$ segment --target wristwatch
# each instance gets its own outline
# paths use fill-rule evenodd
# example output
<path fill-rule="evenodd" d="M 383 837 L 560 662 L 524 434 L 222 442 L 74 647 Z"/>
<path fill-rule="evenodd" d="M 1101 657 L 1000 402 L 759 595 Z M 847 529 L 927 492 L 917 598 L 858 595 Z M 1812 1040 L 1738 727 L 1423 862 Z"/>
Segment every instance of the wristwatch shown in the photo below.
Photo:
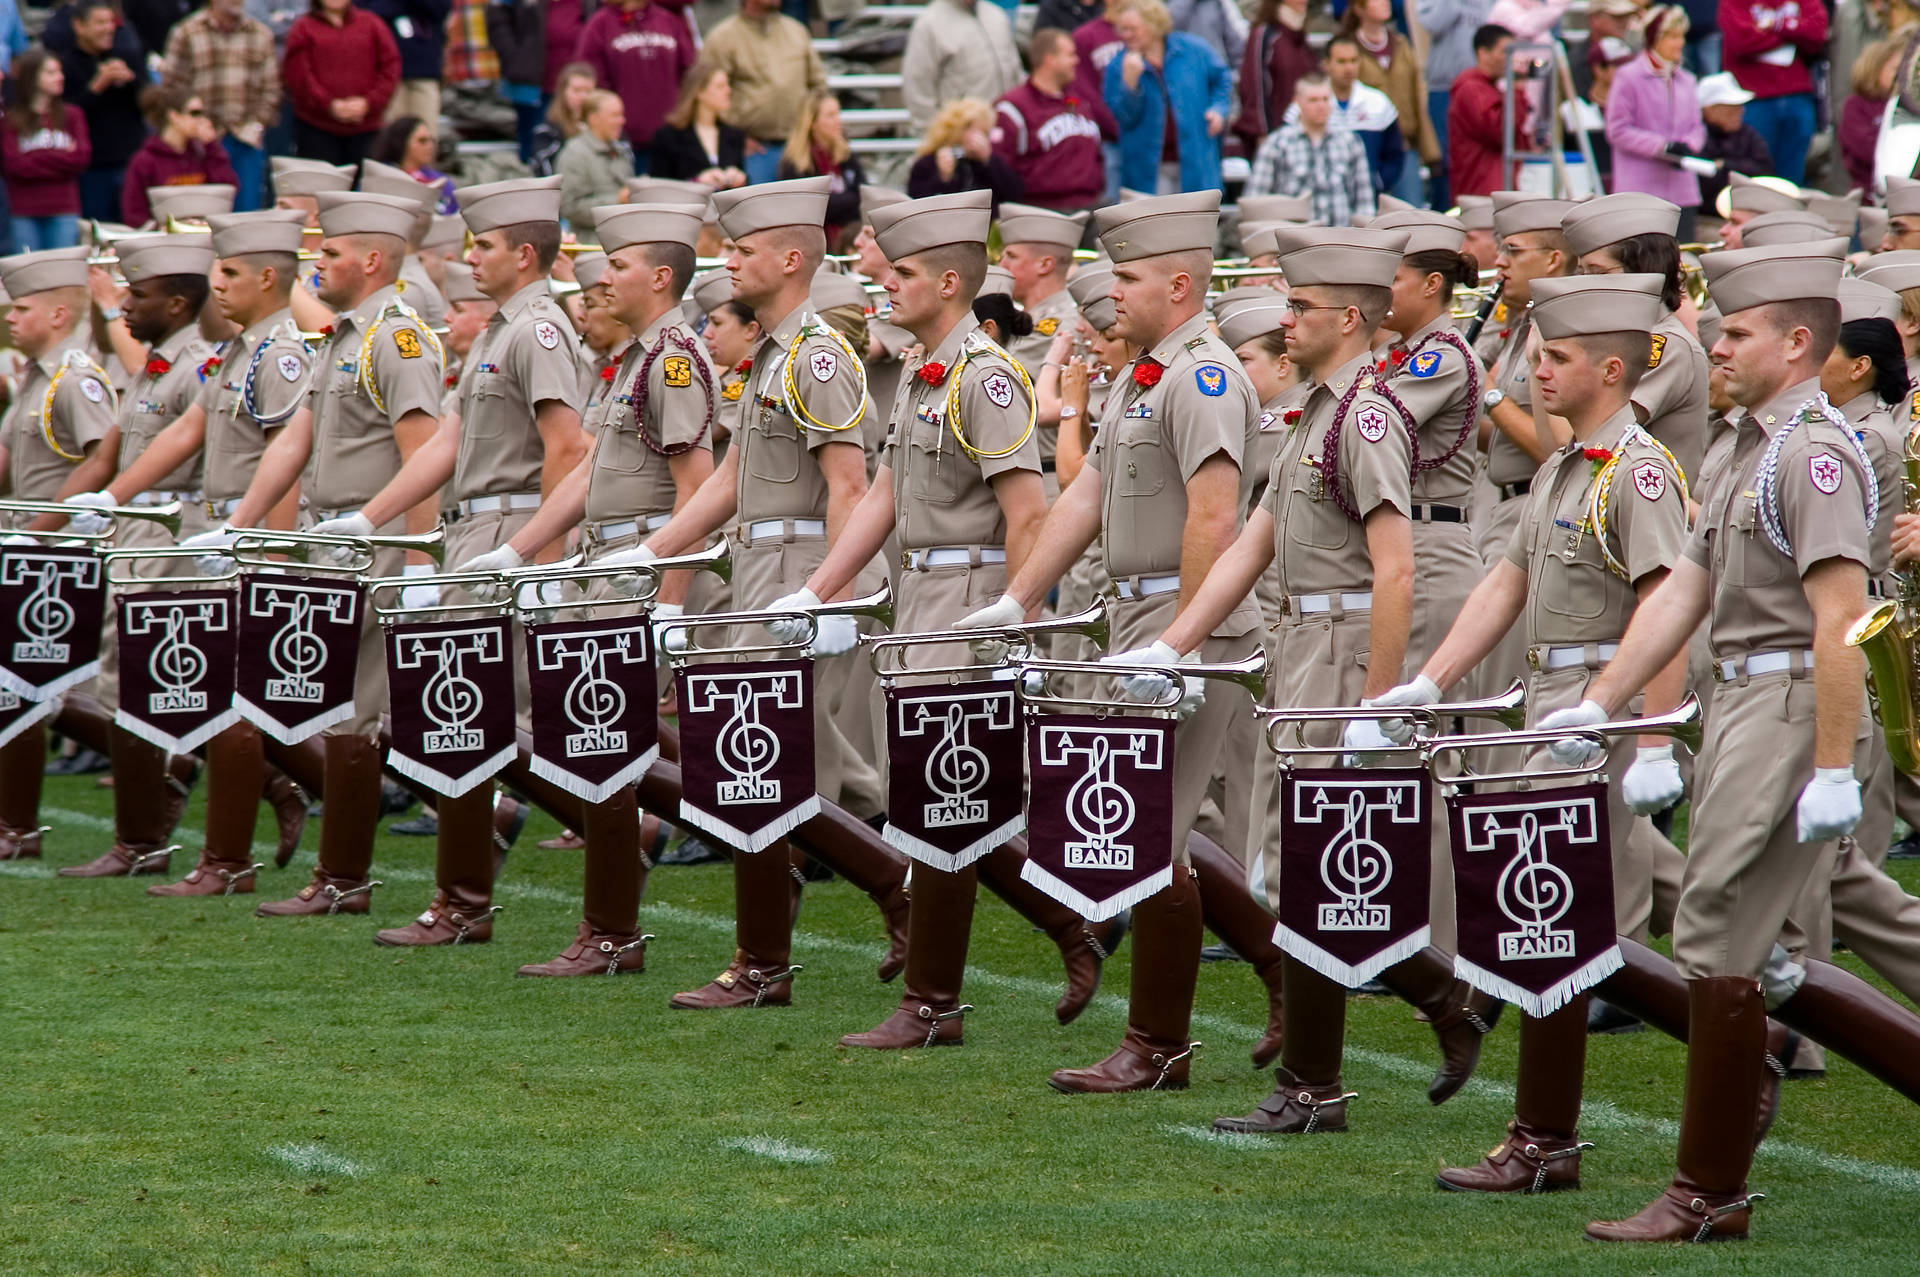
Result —
<path fill-rule="evenodd" d="M 1507 399 L 1506 391 L 1498 388 L 1487 390 L 1482 398 L 1483 409 L 1488 412 L 1492 411 Z"/>
<path fill-rule="evenodd" d="M 109 324 L 121 318 L 123 314 L 122 309 L 117 307 L 107 307 L 101 309 L 101 315 L 104 322 Z"/>
<path fill-rule="evenodd" d="M 1075 418 L 1079 415 L 1079 407 L 1069 404 L 1064 404 L 1060 407 L 1059 414 L 1060 420 L 1067 420 Z"/>

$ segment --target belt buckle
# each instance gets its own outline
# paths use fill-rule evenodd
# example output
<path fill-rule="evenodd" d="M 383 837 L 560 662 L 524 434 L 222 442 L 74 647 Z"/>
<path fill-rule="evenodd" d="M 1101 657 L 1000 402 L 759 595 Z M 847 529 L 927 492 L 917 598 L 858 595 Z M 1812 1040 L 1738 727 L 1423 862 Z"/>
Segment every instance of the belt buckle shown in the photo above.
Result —
<path fill-rule="evenodd" d="M 1536 647 L 1530 647 L 1527 652 L 1527 660 L 1530 668 L 1535 672 L 1541 672 L 1544 667 L 1542 653 L 1543 649 Z"/>
<path fill-rule="evenodd" d="M 1725 683 L 1728 677 L 1725 671 L 1727 662 L 1720 659 L 1713 659 L 1711 663 L 1710 672 L 1712 680 L 1716 683 Z"/>
<path fill-rule="evenodd" d="M 913 552 L 910 550 L 902 550 L 900 556 L 900 566 L 903 571 L 908 571 L 912 570 L 912 560 Z"/>

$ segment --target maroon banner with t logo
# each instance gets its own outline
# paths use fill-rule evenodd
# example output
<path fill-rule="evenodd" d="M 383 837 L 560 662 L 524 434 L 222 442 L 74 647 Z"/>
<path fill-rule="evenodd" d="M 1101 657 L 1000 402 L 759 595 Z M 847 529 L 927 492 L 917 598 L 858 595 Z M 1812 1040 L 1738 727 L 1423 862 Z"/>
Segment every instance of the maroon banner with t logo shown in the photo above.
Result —
<path fill-rule="evenodd" d="M 1458 932 L 1457 975 L 1475 988 L 1513 1004 L 1532 1017 L 1544 1017 L 1623 966 L 1616 931 L 1606 785 L 1582 784 L 1564 788 L 1455 797 L 1448 799 Z"/>
<path fill-rule="evenodd" d="M 1293 770 L 1282 774 L 1279 908 L 1273 941 L 1291 956 L 1338 983 L 1357 988 L 1388 967 L 1427 946 L 1430 936 L 1431 840 L 1428 773 L 1425 768 Z"/>
<path fill-rule="evenodd" d="M 658 756 L 657 685 L 649 619 L 641 616 L 526 625 L 526 656 L 534 715 L 531 767 L 535 773 L 590 803 L 599 803 L 638 779 Z"/>
<path fill-rule="evenodd" d="M 37 701 L 26 700 L 10 689 L 0 687 L 0 747 L 5 745 L 49 715 L 61 703 L 56 697 Z"/>
<path fill-rule="evenodd" d="M 802 660 L 685 666 L 677 671 L 682 782 L 681 820 L 710 832 L 738 851 L 760 852 L 820 810 L 816 781 L 811 662 Z"/>
<path fill-rule="evenodd" d="M 360 629 L 366 603 L 361 588 L 353 581 L 262 572 L 242 577 L 239 596 L 239 654 L 234 704 L 244 718 L 281 742 L 292 745 L 353 716 Z"/>
<path fill-rule="evenodd" d="M 17 544 L 0 546 L 0 685 L 27 700 L 46 700 L 92 677 L 98 672 L 107 590 L 103 562 L 91 548 Z"/>
<path fill-rule="evenodd" d="M 126 593 L 116 597 L 120 675 L 120 699 L 115 724 L 160 748 L 185 754 L 240 720 L 232 701 L 237 654 L 235 594 L 227 589 Z"/>
<path fill-rule="evenodd" d="M 388 762 L 395 770 L 447 796 L 455 798 L 490 780 L 516 753 L 513 647 L 508 617 L 485 618 L 388 626 L 385 635 L 392 723 L 392 742 Z"/>
<path fill-rule="evenodd" d="M 1025 826 L 1021 736 L 1015 686 L 1010 680 L 997 680 L 928 687 L 887 688 L 888 812 L 885 841 L 914 858 L 949 873 L 964 868 L 1020 832 Z"/>
<path fill-rule="evenodd" d="M 1093 921 L 1105 920 L 1171 884 L 1173 836 L 1171 817 L 1174 758 L 1174 720 L 1148 717 L 1030 714 L 1026 728 L 1028 776 L 1028 859 L 1021 874 L 1029 883 Z"/>

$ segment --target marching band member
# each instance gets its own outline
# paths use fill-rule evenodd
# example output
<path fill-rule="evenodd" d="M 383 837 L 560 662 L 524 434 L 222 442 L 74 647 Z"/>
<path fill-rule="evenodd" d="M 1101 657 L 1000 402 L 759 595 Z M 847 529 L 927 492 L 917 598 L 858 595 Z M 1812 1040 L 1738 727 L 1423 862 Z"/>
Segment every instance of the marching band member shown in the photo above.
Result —
<path fill-rule="evenodd" d="M 395 286 L 417 207 L 411 200 L 330 190 L 317 196 L 321 230 L 319 299 L 336 312 L 308 384 L 308 401 L 269 442 L 241 501 L 219 527 L 185 541 L 216 554 L 234 539 L 233 527 L 260 527 L 296 484 L 308 518 L 349 528 L 361 526 L 349 520 L 435 435 L 443 386 L 441 349 L 423 320 L 399 299 Z M 312 881 L 291 898 L 258 906 L 261 917 L 368 912 L 369 873 L 382 784 L 379 728 L 386 697 L 386 662 L 380 622 L 365 608 L 356 670 L 353 715 L 323 734 L 325 795 L 318 859 Z M 372 575 L 394 575 L 404 554 L 387 546 L 374 552 Z M 403 528 L 398 519 L 371 531 L 398 533 Z"/>
<path fill-rule="evenodd" d="M 360 163 L 359 188 L 362 192 L 411 199 L 420 207 L 408 239 L 408 250 L 397 285 L 400 296 L 431 325 L 442 324 L 445 312 L 445 299 L 422 260 L 423 245 L 435 229 L 435 219 L 443 188 L 420 181 L 401 168 L 368 158 Z"/>
<path fill-rule="evenodd" d="M 633 334 L 612 310 L 604 277 L 609 263 L 606 253 L 580 253 L 574 260 L 575 279 L 580 285 L 585 321 L 580 337 L 583 384 L 586 388 L 584 416 L 611 394 L 624 353 L 632 344 Z"/>
<path fill-rule="evenodd" d="M 445 271 L 445 293 L 448 301 L 447 330 L 442 340 L 446 357 L 445 386 L 441 416 L 456 409 L 460 399 L 460 384 L 469 367 L 468 356 L 498 310 L 498 305 L 475 285 L 473 268 L 464 262 L 449 262 Z"/>
<path fill-rule="evenodd" d="M 360 537 L 445 493 L 449 559 L 457 563 L 496 549 L 523 527 L 586 451 L 577 407 L 581 371 L 567 321 L 552 299 L 546 277 L 558 252 L 559 178 L 515 180 L 465 187 L 455 194 L 475 241 L 469 255 L 476 286 L 500 307 L 474 346 L 458 412 L 440 420 L 434 433 L 360 509 L 314 525 L 317 532 Z M 377 932 L 376 943 L 405 947 L 487 942 L 491 937 L 491 898 L 495 869 L 493 785 L 482 784 L 457 797 L 437 796 L 436 890 L 428 908 L 409 926 Z M 516 663 L 516 700 L 527 705 L 524 674 Z"/>
<path fill-rule="evenodd" d="M 1078 310 L 1066 284 L 1074 263 L 1074 252 L 1084 236 L 1088 213 L 1064 214 L 1032 205 L 1009 202 L 1000 205 L 999 220 L 1003 247 L 999 264 L 1011 274 L 1012 298 L 1034 321 L 1031 335 L 1006 344 L 1037 389 L 1050 371 L 1056 376 L 1065 356 L 1057 347 L 1061 333 L 1071 334 Z M 1043 411 L 1039 425 L 1041 458 L 1050 500 L 1058 494 L 1059 486 L 1055 472 L 1057 412 L 1050 419 Z M 1049 397 L 1042 393 L 1040 400 L 1043 407 Z"/>

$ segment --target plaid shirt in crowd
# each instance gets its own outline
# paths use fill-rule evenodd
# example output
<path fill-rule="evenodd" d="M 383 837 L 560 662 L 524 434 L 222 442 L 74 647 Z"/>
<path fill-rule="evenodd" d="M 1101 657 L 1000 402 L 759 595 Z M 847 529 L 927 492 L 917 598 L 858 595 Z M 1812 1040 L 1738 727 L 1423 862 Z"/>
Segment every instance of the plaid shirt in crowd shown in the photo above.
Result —
<path fill-rule="evenodd" d="M 221 27 L 208 8 L 183 18 L 173 29 L 165 46 L 163 83 L 184 85 L 199 97 L 220 133 L 228 133 L 251 122 L 270 127 L 277 122 L 282 90 L 273 35 L 264 24 L 243 16 L 232 29 Z"/>
<path fill-rule="evenodd" d="M 1348 129 L 1330 124 L 1317 145 L 1300 125 L 1292 124 L 1272 132 L 1258 149 L 1244 193 L 1250 195 L 1311 196 L 1313 217 L 1332 227 L 1349 227 L 1354 216 L 1375 216 L 1376 202 L 1365 144 Z"/>
<path fill-rule="evenodd" d="M 500 75 L 499 59 L 489 42 L 485 21 L 486 3 L 482 0 L 455 0 L 446 26 L 447 39 L 443 59 L 443 79 L 449 84 L 497 80 Z"/>

